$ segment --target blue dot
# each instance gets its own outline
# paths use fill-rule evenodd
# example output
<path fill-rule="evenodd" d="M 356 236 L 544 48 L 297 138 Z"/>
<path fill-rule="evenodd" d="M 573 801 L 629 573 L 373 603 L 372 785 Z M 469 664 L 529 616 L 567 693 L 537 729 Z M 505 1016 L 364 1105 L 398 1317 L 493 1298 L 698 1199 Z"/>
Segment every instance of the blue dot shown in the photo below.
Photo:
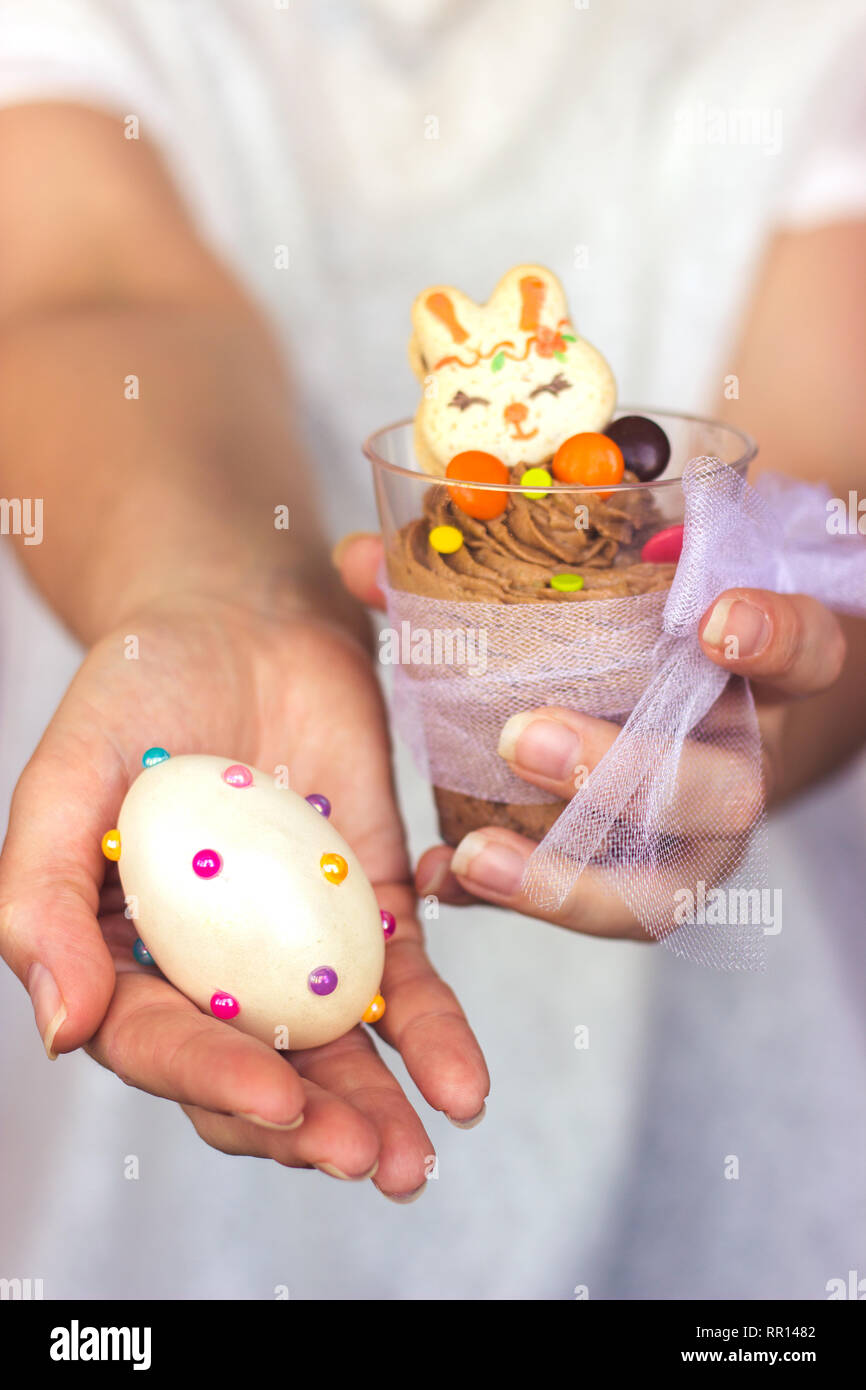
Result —
<path fill-rule="evenodd" d="M 148 950 L 141 938 L 137 938 L 133 946 L 133 953 L 137 962 L 143 965 L 155 965 L 154 959 Z"/>
<path fill-rule="evenodd" d="M 142 758 L 142 763 L 144 768 L 149 768 L 169 759 L 170 755 L 165 749 L 156 746 L 148 749 L 144 754 Z"/>

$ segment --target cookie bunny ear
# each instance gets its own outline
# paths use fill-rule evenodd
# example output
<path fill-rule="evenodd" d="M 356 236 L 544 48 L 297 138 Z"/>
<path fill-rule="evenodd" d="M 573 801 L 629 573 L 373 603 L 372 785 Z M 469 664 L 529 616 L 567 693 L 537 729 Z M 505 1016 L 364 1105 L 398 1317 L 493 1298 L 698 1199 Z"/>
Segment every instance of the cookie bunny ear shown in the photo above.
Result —
<path fill-rule="evenodd" d="M 427 371 L 433 370 L 445 360 L 454 357 L 467 365 L 478 355 L 474 350 L 477 344 L 480 309 L 468 296 L 450 286 L 434 286 L 427 289 L 414 300 L 411 315 L 414 332 L 410 344 L 410 360 L 418 376 L 418 364 L 422 367 L 421 376 Z"/>
<path fill-rule="evenodd" d="M 507 329 L 512 333 L 538 334 L 539 328 L 554 330 L 571 321 L 564 290 L 556 276 L 544 267 L 536 265 L 522 265 L 513 268 L 499 281 L 486 307 L 488 315 L 503 332 Z"/>

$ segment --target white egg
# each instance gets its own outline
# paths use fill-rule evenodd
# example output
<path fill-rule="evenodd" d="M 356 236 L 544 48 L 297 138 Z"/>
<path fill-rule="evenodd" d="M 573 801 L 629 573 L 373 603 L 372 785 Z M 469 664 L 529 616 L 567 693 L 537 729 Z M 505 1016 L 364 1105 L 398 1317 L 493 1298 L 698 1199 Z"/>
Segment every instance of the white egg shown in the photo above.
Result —
<path fill-rule="evenodd" d="M 168 758 L 144 769 L 123 800 L 117 828 L 120 844 L 118 865 L 128 908 L 142 941 L 167 979 L 202 1009 L 273 1046 L 295 1049 L 317 1046 L 341 1036 L 359 1022 L 378 995 L 384 964 L 384 927 L 375 894 L 353 851 L 319 811 L 303 797 L 278 784 L 274 775 L 217 756 L 187 755 Z"/>

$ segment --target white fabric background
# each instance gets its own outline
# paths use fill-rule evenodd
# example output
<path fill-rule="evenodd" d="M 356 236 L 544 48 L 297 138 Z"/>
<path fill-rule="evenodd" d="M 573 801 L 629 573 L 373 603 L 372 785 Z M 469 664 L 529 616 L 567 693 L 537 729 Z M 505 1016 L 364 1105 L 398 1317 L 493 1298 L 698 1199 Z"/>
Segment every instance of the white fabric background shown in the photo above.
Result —
<path fill-rule="evenodd" d="M 410 298 L 427 282 L 451 281 L 483 299 L 503 269 L 521 259 L 542 260 L 563 275 L 579 327 L 613 362 L 622 399 L 688 409 L 707 405 L 726 370 L 724 358 L 769 229 L 864 214 L 863 4 L 731 0 L 593 3 L 585 11 L 562 0 L 277 5 L 257 0 L 0 0 L 0 102 L 69 96 L 141 116 L 203 231 L 272 314 L 291 359 L 311 453 L 334 533 L 373 523 L 372 493 L 358 442 L 371 428 L 414 409 L 415 389 L 403 356 Z M 46 1297 L 270 1297 L 277 1283 L 299 1298 L 569 1298 L 580 1283 L 595 1297 L 823 1297 L 826 1281 L 863 1264 L 862 1167 L 862 835 L 866 770 L 861 766 L 775 820 L 772 882 L 784 886 L 784 925 L 763 978 L 716 976 L 637 945 L 589 941 L 486 909 L 444 913 L 429 929 L 432 957 L 463 999 L 488 1055 L 494 1084 L 486 1122 L 468 1134 L 430 1116 L 440 1175 L 415 1206 L 394 1208 L 373 1191 L 206 1150 L 177 1108 L 125 1088 L 82 1055 L 45 1062 L 21 987 L 2 975 L 4 1116 L 0 1145 L 0 1275 L 44 1278 Z M 4 802 L 77 662 L 77 652 L 2 553 L 0 776 Z M 724 124 L 746 107 L 782 122 L 781 148 L 699 138 L 718 107 Z M 415 850 L 436 838 L 428 793 L 401 759 L 400 785 Z M 123 1179 L 124 1155 L 140 1155 L 141 1180 Z M 723 1180 L 725 1155 L 740 1157 L 740 1181 Z M 572 1046 L 579 1023 L 590 1025 L 590 1051 Z M 274 269 L 274 246 L 289 247 L 289 270 Z"/>

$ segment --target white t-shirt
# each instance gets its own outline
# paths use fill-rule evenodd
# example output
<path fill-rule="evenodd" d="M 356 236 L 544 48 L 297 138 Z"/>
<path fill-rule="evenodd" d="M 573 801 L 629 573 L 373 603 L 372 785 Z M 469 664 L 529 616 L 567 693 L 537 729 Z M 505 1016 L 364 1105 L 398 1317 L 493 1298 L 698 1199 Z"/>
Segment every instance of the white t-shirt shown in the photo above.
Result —
<path fill-rule="evenodd" d="M 371 429 L 414 410 L 417 391 L 405 360 L 409 302 L 425 283 L 450 282 L 483 299 L 506 267 L 523 259 L 548 263 L 564 280 L 579 328 L 614 365 L 623 401 L 700 410 L 715 396 L 761 252 L 772 229 L 866 214 L 863 0 L 764 0 L 602 4 L 511 0 L 335 0 L 0 0 L 0 102 L 70 98 L 138 117 L 141 135 L 155 140 L 200 229 L 270 314 L 286 348 L 325 508 L 335 533 L 375 523 L 370 482 L 358 445 Z M 297 1297 L 570 1297 L 580 1284 L 594 1297 L 823 1297 L 826 1280 L 857 1265 L 856 1164 L 844 1139 L 863 1111 L 856 1098 L 862 1016 L 852 993 L 845 902 L 862 900 L 862 768 L 778 818 L 773 833 L 775 881 L 785 884 L 785 924 L 765 978 L 712 975 L 644 947 L 585 939 L 489 910 L 448 911 L 428 927 L 432 957 L 462 998 L 489 1057 L 494 1084 L 486 1121 L 466 1135 L 429 1116 L 440 1169 L 420 1203 L 397 1209 L 369 1191 L 208 1151 L 177 1108 L 126 1089 L 82 1055 L 42 1062 L 26 998 L 11 976 L 1 979 L 7 1045 L 0 1053 L 11 1117 L 1 1136 L 3 1266 L 45 1280 L 46 1296 L 270 1297 L 279 1283 Z M 0 763 L 6 800 L 79 655 L 3 554 L 0 581 L 4 615 Z M 436 839 L 428 792 L 400 756 L 400 783 L 414 849 Z M 141 1179 L 124 1180 L 125 1155 L 139 1155 Z M 729 1155 L 739 1158 L 740 1180 L 724 1180 Z M 589 1025 L 590 1048 L 573 1045 L 579 1024 Z"/>

